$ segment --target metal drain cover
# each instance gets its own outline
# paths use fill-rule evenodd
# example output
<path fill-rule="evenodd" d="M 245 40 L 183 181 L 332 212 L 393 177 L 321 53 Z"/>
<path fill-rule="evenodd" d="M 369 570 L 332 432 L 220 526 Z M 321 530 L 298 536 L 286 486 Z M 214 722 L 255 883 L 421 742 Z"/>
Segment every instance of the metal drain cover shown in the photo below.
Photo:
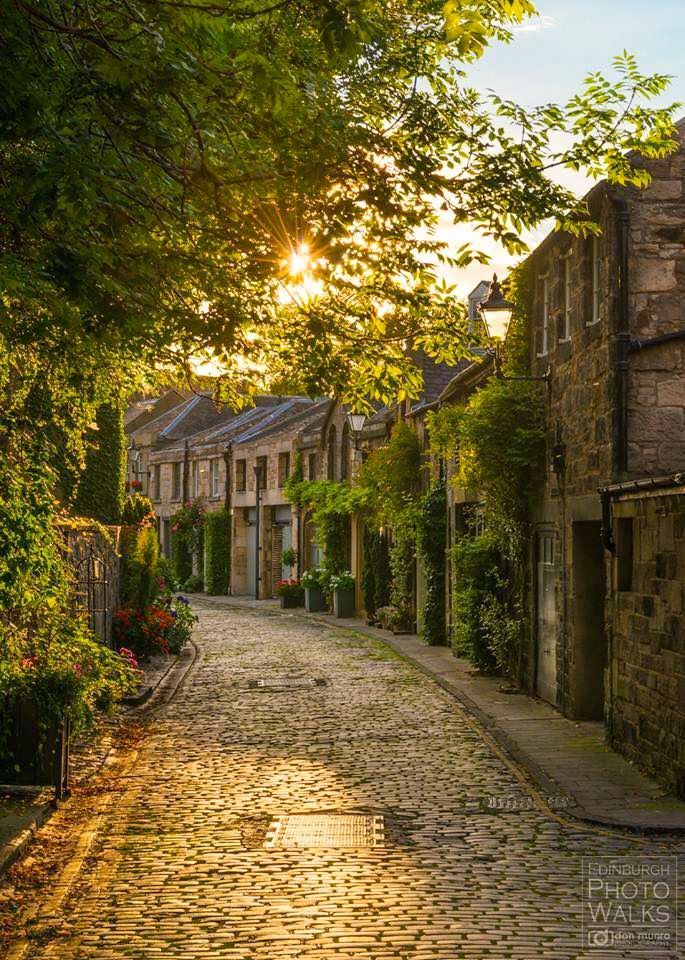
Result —
<path fill-rule="evenodd" d="M 250 687 L 256 689 L 275 690 L 320 687 L 326 685 L 326 681 L 322 679 L 310 678 L 281 678 L 275 677 L 250 681 Z"/>
<path fill-rule="evenodd" d="M 307 848 L 352 848 L 381 846 L 384 842 L 384 822 L 382 816 L 346 815 L 292 815 L 278 818 L 271 824 L 264 845 L 268 849 Z"/>

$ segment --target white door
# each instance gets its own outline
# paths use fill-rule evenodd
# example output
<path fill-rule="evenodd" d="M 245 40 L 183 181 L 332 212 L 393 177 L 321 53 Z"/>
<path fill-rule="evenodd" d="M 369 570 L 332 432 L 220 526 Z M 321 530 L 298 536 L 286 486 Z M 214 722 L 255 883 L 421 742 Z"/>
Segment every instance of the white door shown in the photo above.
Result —
<path fill-rule="evenodd" d="M 537 628 L 536 632 L 537 646 L 537 673 L 536 692 L 541 698 L 554 705 L 557 703 L 556 650 L 555 545 L 553 533 L 540 533 L 538 537 L 538 545 L 536 571 L 537 595 Z"/>

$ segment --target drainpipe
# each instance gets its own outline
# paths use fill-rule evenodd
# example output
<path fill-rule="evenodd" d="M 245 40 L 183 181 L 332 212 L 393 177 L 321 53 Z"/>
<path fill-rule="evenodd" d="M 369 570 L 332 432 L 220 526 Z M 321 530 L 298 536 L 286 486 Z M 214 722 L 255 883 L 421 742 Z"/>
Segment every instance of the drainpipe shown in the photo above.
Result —
<path fill-rule="evenodd" d="M 189 470 L 190 466 L 189 449 L 189 443 L 187 439 L 184 444 L 183 475 L 183 504 L 187 503 L 190 499 L 189 494 Z"/>
<path fill-rule="evenodd" d="M 261 534 L 260 514 L 261 498 L 261 469 L 258 465 L 254 467 L 255 485 L 256 525 L 255 562 L 255 599 L 260 600 L 260 583 L 261 579 L 260 572 L 260 560 L 261 546 L 260 542 Z"/>
<path fill-rule="evenodd" d="M 228 443 L 224 451 L 225 472 L 226 476 L 225 485 L 225 508 L 230 515 L 232 504 L 232 444 Z"/>
<path fill-rule="evenodd" d="M 618 289 L 616 309 L 615 340 L 615 408 L 613 431 L 613 471 L 615 477 L 624 476 L 628 469 L 628 385 L 629 355 L 631 351 L 631 341 L 629 329 L 629 231 L 630 219 L 628 206 L 625 199 L 613 196 L 611 198 L 617 212 L 617 239 Z"/>

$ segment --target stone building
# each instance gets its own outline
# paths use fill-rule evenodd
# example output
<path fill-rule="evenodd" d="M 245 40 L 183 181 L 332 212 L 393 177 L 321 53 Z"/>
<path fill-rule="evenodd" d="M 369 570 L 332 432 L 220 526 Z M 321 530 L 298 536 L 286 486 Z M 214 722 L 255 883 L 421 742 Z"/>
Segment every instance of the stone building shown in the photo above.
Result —
<path fill-rule="evenodd" d="M 680 620 L 685 579 L 683 549 L 683 489 L 678 475 L 685 467 L 685 151 L 682 147 L 673 157 L 645 163 L 654 180 L 643 192 L 600 184 L 586 197 L 591 214 L 602 227 L 601 236 L 579 239 L 554 232 L 535 250 L 526 263 L 533 287 L 532 374 L 548 376 L 548 463 L 531 552 L 534 619 L 530 652 L 530 688 L 573 718 L 605 721 L 611 743 L 683 790 L 685 777 L 685 639 Z"/>

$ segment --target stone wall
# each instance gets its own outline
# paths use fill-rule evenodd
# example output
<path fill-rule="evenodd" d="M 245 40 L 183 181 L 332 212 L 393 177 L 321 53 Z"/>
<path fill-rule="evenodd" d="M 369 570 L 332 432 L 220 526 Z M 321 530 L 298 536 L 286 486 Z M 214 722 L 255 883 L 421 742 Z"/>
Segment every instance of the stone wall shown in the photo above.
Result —
<path fill-rule="evenodd" d="M 685 488 L 622 500 L 614 505 L 615 524 L 632 523 L 632 548 L 617 535 L 617 558 L 613 561 L 607 612 L 611 657 L 608 681 L 610 700 L 608 723 L 610 740 L 613 746 L 658 776 L 670 788 L 685 797 L 685 626 L 683 622 L 683 596 L 685 585 Z M 625 554 L 628 550 L 633 562 Z"/>

